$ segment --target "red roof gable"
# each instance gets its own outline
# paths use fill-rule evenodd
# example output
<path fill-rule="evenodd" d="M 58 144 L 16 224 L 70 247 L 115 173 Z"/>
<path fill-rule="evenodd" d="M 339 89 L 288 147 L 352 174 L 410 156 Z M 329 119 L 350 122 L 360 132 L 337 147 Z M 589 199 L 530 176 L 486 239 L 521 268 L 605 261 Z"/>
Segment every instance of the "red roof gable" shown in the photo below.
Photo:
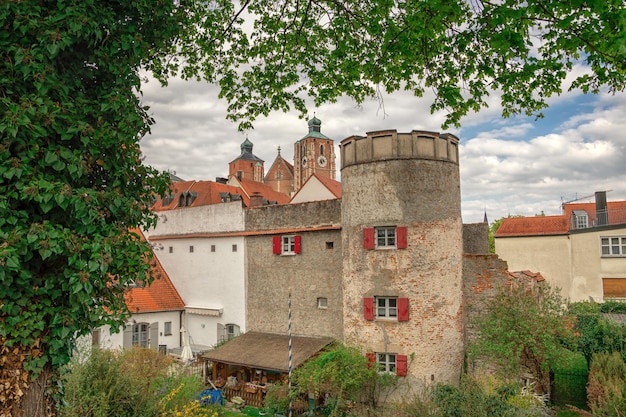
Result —
<path fill-rule="evenodd" d="M 184 310 L 185 304 L 172 283 L 156 256 L 151 260 L 151 266 L 152 274 L 155 278 L 152 283 L 144 288 L 139 287 L 129 288 L 125 294 L 125 301 L 131 313 L 142 313 L 164 311 L 175 311 Z M 142 240 L 146 240 L 142 232 L 134 231 L 139 234 Z"/>
<path fill-rule="evenodd" d="M 514 217 L 504 219 L 495 234 L 495 237 L 530 236 L 543 235 L 561 235 L 568 234 L 569 228 L 569 222 L 567 216 L 562 215 L 558 216 Z"/>

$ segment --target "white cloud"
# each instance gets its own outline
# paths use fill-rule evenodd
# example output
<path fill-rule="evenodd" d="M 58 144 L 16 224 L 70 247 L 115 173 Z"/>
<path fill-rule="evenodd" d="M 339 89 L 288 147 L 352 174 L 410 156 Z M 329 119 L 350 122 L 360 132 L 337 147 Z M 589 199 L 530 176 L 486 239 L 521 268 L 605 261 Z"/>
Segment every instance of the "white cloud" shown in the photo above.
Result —
<path fill-rule="evenodd" d="M 609 200 L 626 200 L 626 100 L 624 95 L 602 95 L 582 103 L 580 92 L 573 92 L 549 99 L 556 110 L 548 109 L 544 120 L 521 117 L 501 119 L 497 95 L 490 98 L 490 108 L 463 118 L 463 128 L 448 130 L 461 138 L 460 161 L 463 217 L 465 222 L 482 221 L 485 208 L 491 221 L 509 214 L 533 215 L 539 213 L 558 214 L 562 199 L 592 194 L 598 190 L 614 190 L 607 195 Z M 211 180 L 228 174 L 228 163 L 239 155 L 241 142 L 247 137 L 253 142 L 255 154 L 266 162 L 266 170 L 272 164 L 280 145 L 282 157 L 292 160 L 294 143 L 307 133 L 307 123 L 295 114 L 272 113 L 268 118 L 258 118 L 252 131 L 239 133 L 235 124 L 226 120 L 226 102 L 217 99 L 217 86 L 173 79 L 167 88 L 161 88 L 155 80 L 144 85 L 143 102 L 149 106 L 156 121 L 151 134 L 142 140 L 141 144 L 147 163 L 163 170 L 172 170 L 185 179 Z M 446 116 L 442 113 L 431 115 L 429 107 L 432 95 L 418 100 L 410 91 L 384 96 L 384 113 L 375 99 L 357 107 L 351 99 L 341 98 L 335 104 L 326 104 L 312 110 L 322 121 L 322 132 L 339 143 L 343 138 L 376 130 L 393 129 L 403 132 L 415 130 L 441 131 L 440 126 Z M 575 67 L 573 72 L 582 72 L 584 68 Z"/>

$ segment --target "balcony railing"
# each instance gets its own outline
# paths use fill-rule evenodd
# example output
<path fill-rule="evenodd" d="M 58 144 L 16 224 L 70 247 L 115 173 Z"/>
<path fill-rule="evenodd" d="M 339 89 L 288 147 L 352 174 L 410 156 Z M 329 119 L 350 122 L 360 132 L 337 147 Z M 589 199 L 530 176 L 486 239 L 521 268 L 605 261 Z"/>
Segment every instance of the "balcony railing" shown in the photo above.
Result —
<path fill-rule="evenodd" d="M 572 212 L 570 219 L 570 230 L 577 230 L 612 225 L 626 224 L 626 208 L 621 208 L 617 209 L 612 209 L 595 211 L 591 213 L 586 212 L 582 213 L 576 211 Z"/>

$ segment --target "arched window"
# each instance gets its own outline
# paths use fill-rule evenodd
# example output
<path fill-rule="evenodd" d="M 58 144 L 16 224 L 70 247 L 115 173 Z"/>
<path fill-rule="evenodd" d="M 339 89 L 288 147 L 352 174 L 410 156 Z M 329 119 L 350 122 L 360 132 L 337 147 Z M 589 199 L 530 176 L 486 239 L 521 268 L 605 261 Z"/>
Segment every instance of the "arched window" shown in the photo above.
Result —
<path fill-rule="evenodd" d="M 237 336 L 239 336 L 240 332 L 240 328 L 238 325 L 234 324 L 227 324 L 226 327 L 226 332 L 227 340 L 229 340 Z"/>
<path fill-rule="evenodd" d="M 217 329 L 218 331 L 218 342 L 221 342 L 229 340 L 240 335 L 240 326 L 231 323 L 224 325 L 218 323 Z"/>
<path fill-rule="evenodd" d="M 324 153 L 324 145 L 320 145 L 320 155 L 323 155 Z"/>

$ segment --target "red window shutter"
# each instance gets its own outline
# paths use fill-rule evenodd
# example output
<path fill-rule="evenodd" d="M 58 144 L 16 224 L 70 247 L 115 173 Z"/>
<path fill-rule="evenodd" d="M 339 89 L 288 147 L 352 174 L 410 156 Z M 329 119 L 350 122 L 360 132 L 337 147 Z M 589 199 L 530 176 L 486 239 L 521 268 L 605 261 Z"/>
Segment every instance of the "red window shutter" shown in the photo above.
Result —
<path fill-rule="evenodd" d="M 367 351 L 366 356 L 368 363 L 368 369 L 372 369 L 373 366 L 374 368 L 376 361 L 376 354 L 373 352 L 368 352 Z"/>
<path fill-rule="evenodd" d="M 364 228 L 363 232 L 364 240 L 364 248 L 367 249 L 374 249 L 375 247 L 374 232 L 374 228 Z"/>
<path fill-rule="evenodd" d="M 407 298 L 398 298 L 397 300 L 398 316 L 398 321 L 409 321 L 409 299 Z"/>
<path fill-rule="evenodd" d="M 396 375 L 399 376 L 407 376 L 408 364 L 408 359 L 406 355 L 396 355 Z"/>
<path fill-rule="evenodd" d="M 281 254 L 281 236 L 273 236 L 273 254 L 277 255 L 280 254 Z"/>
<path fill-rule="evenodd" d="M 294 250 L 296 254 L 300 254 L 301 252 L 301 237 L 300 235 L 296 235 L 295 237 L 294 235 Z"/>
<path fill-rule="evenodd" d="M 364 319 L 370 321 L 374 320 L 374 298 L 370 297 L 367 297 L 363 299 L 364 312 Z"/>
<path fill-rule="evenodd" d="M 407 227 L 397 227 L 396 230 L 396 238 L 397 240 L 396 245 L 398 249 L 402 249 L 407 248 Z"/>

